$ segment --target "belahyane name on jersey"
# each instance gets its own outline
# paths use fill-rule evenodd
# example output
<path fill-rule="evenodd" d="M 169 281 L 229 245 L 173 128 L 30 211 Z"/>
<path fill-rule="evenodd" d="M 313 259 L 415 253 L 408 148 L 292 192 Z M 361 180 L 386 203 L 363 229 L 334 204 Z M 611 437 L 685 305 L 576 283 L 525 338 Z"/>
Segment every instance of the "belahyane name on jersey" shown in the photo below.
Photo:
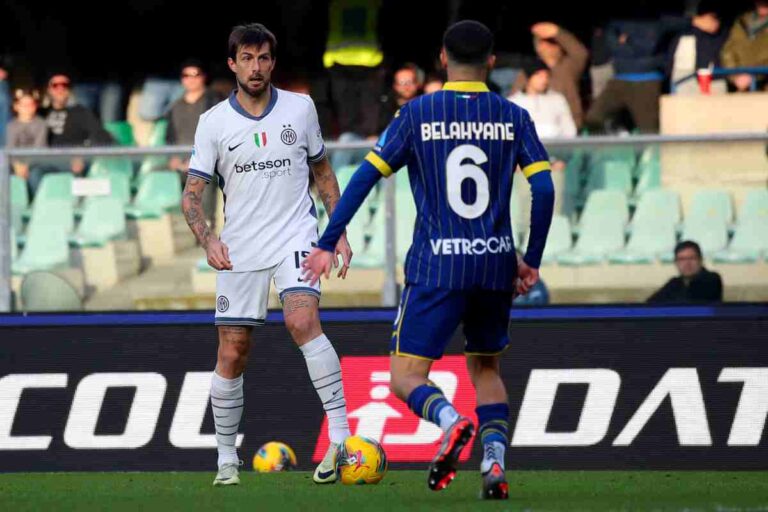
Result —
<path fill-rule="evenodd" d="M 491 140 L 514 141 L 514 123 L 483 122 L 432 122 L 430 123 L 421 123 L 421 140 L 426 142 L 432 140 Z"/>

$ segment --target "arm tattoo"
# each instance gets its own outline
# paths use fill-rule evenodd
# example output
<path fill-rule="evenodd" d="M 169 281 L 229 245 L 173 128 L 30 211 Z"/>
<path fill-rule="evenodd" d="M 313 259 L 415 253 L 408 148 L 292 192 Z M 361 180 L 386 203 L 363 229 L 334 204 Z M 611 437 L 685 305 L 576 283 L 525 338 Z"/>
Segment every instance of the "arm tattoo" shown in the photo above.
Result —
<path fill-rule="evenodd" d="M 202 207 L 202 193 L 206 184 L 203 180 L 190 176 L 187 179 L 182 200 L 182 208 L 186 221 L 196 238 L 203 248 L 207 248 L 208 243 L 211 236 L 211 232 L 210 228 L 206 222 Z"/>
<path fill-rule="evenodd" d="M 303 309 L 308 309 L 312 307 L 316 307 L 318 303 L 317 297 L 306 294 L 290 294 L 285 297 L 283 308 L 285 314 L 291 314 Z"/>
<path fill-rule="evenodd" d="M 324 158 L 323 160 L 312 165 L 312 170 L 319 195 L 329 215 L 333 213 L 340 196 L 340 189 L 335 175 L 330 165 L 328 158 Z"/>

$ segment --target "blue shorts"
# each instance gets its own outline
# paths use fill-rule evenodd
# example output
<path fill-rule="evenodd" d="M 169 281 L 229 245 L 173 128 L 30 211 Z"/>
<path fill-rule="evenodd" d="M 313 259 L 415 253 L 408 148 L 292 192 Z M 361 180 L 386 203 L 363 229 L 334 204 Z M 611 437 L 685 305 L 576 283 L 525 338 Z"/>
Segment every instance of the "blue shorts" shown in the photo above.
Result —
<path fill-rule="evenodd" d="M 508 330 L 510 309 L 512 302 L 512 292 L 484 290 L 455 290 L 434 288 L 417 285 L 407 285 L 403 293 L 391 340 L 390 351 L 393 355 L 401 355 L 433 360 L 440 359 L 459 324 L 463 322 L 463 330 L 465 337 L 465 353 L 469 355 L 497 355 L 504 351 L 509 343 Z"/>

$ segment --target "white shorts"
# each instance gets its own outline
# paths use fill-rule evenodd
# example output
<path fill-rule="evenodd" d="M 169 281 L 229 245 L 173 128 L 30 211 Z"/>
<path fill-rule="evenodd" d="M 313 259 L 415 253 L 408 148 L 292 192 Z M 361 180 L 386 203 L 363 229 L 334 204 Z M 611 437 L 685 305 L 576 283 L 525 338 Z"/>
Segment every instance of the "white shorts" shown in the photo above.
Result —
<path fill-rule="evenodd" d="M 286 295 L 295 293 L 308 294 L 320 297 L 320 281 L 311 286 L 302 279 L 301 263 L 309 253 L 309 250 L 292 252 L 280 263 L 270 268 L 256 271 L 242 272 L 218 272 L 217 277 L 217 293 L 215 325 L 250 326 L 262 326 L 265 322 L 269 298 L 270 280 L 273 280 L 281 302 L 283 301 Z"/>

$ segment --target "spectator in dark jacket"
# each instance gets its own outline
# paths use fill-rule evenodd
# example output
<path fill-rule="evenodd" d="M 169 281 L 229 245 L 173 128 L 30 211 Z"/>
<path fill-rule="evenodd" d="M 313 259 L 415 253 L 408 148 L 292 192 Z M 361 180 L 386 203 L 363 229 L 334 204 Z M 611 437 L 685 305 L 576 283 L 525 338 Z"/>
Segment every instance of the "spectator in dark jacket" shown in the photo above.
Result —
<path fill-rule="evenodd" d="M 591 130 L 602 131 L 606 121 L 613 118 L 624 110 L 628 110 L 636 127 L 642 132 L 647 133 L 659 132 L 659 103 L 666 66 L 667 50 L 665 44 L 669 36 L 685 30 L 692 25 L 702 31 L 712 33 L 719 25 L 719 21 L 711 15 L 700 15 L 693 18 L 663 18 L 659 20 L 626 20 L 610 22 L 606 29 L 606 37 L 614 67 L 615 75 L 601 95 L 596 99 L 586 116 L 586 124 Z"/>
<path fill-rule="evenodd" d="M 726 39 L 726 33 L 722 29 L 720 17 L 717 11 L 716 0 L 704 0 L 698 6 L 698 14 L 711 16 L 715 21 L 706 31 L 693 26 L 675 36 L 670 45 L 667 73 L 673 83 L 696 72 L 700 69 L 721 66 L 720 53 Z M 677 87 L 676 94 L 699 94 L 699 88 L 697 80 L 693 79 L 686 82 Z M 713 92 L 726 92 L 726 85 L 724 80 L 715 80 L 711 85 Z"/>
<path fill-rule="evenodd" d="M 755 0 L 755 9 L 739 17 L 734 24 L 722 52 L 722 62 L 724 67 L 737 67 L 768 66 L 768 0 Z M 751 89 L 753 78 L 750 74 L 738 74 L 729 78 L 737 90 L 743 92 Z M 768 85 L 765 74 L 757 79 L 763 83 L 758 85 Z"/>
<path fill-rule="evenodd" d="M 424 73 L 419 67 L 411 63 L 404 65 L 395 72 L 391 90 L 386 94 L 382 96 L 379 111 L 379 119 L 378 132 L 379 134 L 389 125 L 398 109 L 419 94 L 424 82 Z"/>
<path fill-rule="evenodd" d="M 723 302 L 723 289 L 720 274 L 706 270 L 703 265 L 703 259 L 701 249 L 697 243 L 690 241 L 682 241 L 675 247 L 675 260 L 680 276 L 669 280 L 663 287 L 648 299 L 648 303 L 702 303 Z"/>

